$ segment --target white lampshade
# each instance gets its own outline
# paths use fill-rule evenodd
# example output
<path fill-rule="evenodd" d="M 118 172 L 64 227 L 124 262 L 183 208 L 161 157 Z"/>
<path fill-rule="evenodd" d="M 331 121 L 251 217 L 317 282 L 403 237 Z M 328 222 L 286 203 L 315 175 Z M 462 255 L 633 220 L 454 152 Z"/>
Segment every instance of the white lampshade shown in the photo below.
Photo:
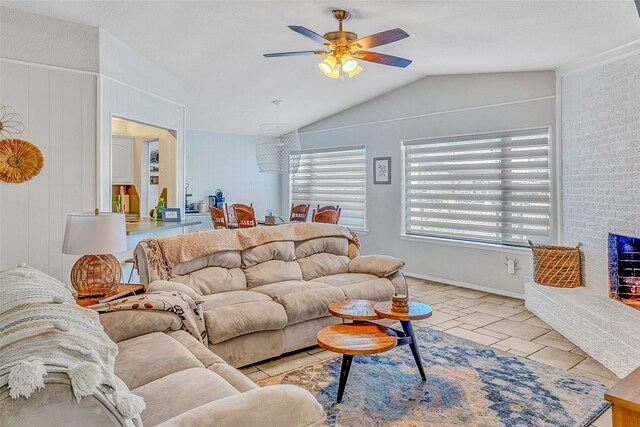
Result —
<path fill-rule="evenodd" d="M 125 214 L 116 213 L 74 213 L 67 216 L 67 220 L 62 251 L 66 254 L 75 255 L 97 255 L 118 253 L 127 251 Z"/>

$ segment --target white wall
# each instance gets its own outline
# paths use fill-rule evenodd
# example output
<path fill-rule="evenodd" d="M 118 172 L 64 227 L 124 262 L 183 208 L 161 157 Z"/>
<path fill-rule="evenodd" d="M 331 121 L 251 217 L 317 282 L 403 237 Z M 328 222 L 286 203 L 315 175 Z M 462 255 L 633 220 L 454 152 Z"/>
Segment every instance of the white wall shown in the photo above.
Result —
<path fill-rule="evenodd" d="M 636 45 L 636 53 L 619 58 L 609 59 L 604 63 L 593 65 L 587 68 L 567 72 L 559 78 L 562 89 L 562 130 L 564 243 L 570 245 L 581 243 L 585 254 L 585 272 L 586 286 L 603 295 L 608 295 L 607 249 L 609 232 L 640 237 L 640 198 L 637 193 L 640 186 L 640 46 Z"/>
<path fill-rule="evenodd" d="M 191 202 L 203 200 L 208 204 L 208 195 L 213 194 L 215 190 L 219 188 L 223 190 L 227 203 L 253 203 L 255 213 L 257 218 L 264 217 L 267 209 L 277 210 L 281 204 L 280 186 L 280 175 L 259 173 L 255 153 L 256 136 L 228 134 L 188 129 L 187 133 L 186 166 L 185 182 L 190 184 L 188 191 L 193 194 Z M 288 210 L 277 212 L 282 216 L 288 216 Z"/>
<path fill-rule="evenodd" d="M 99 68 L 98 41 L 98 28 L 70 22 L 0 6 L 0 56 L 4 58 L 80 70 L 97 72 Z"/>
<path fill-rule="evenodd" d="M 94 74 L 59 70 L 41 66 L 21 64 L 0 60 L 0 103 L 12 106 L 23 118 L 25 129 L 22 137 L 40 148 L 44 157 L 44 167 L 38 176 L 27 182 L 19 184 L 0 183 L 0 268 L 12 267 L 23 261 L 64 281 L 69 281 L 69 272 L 77 257 L 63 255 L 61 251 L 67 212 L 93 211 L 96 205 L 96 134 L 97 78 Z"/>
<path fill-rule="evenodd" d="M 99 51 L 100 73 L 113 79 L 133 86 L 140 90 L 152 93 L 158 97 L 164 98 L 183 105 L 185 98 L 185 88 L 183 82 L 118 39 L 100 27 L 99 32 Z"/>
<path fill-rule="evenodd" d="M 303 148 L 313 148 L 360 144 L 365 144 L 367 152 L 367 234 L 360 234 L 363 252 L 394 255 L 407 261 L 405 272 L 453 284 L 486 289 L 509 295 L 521 295 L 523 291 L 523 277 L 531 273 L 530 250 L 469 243 L 456 244 L 434 239 L 402 237 L 403 200 L 402 187 L 401 142 L 408 139 L 551 126 L 555 126 L 555 81 L 553 72 L 511 73 L 429 77 L 308 126 L 300 130 Z M 392 185 L 373 185 L 371 171 L 372 158 L 392 156 Z M 505 265 L 505 256 L 519 259 L 521 268 L 515 276 L 508 274 Z M 282 183 L 282 190 L 286 192 L 286 183 Z M 287 206 L 286 196 L 283 205 Z"/>

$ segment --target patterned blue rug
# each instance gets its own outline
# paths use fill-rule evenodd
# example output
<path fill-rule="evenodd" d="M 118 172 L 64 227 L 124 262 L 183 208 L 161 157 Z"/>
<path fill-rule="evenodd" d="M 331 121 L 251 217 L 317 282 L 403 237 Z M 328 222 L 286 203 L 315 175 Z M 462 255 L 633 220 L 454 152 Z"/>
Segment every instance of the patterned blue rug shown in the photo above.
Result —
<path fill-rule="evenodd" d="M 427 328 L 418 330 L 417 334 L 427 378 L 427 382 L 422 382 L 408 346 L 398 347 L 386 353 L 372 356 L 354 356 L 342 404 L 335 403 L 341 359 L 335 358 L 287 373 L 281 382 L 295 384 L 311 391 L 327 412 L 327 425 L 356 427 L 361 426 L 459 426 L 554 427 L 587 426 L 610 406 L 603 398 L 607 387 L 596 381 L 441 332 Z"/>

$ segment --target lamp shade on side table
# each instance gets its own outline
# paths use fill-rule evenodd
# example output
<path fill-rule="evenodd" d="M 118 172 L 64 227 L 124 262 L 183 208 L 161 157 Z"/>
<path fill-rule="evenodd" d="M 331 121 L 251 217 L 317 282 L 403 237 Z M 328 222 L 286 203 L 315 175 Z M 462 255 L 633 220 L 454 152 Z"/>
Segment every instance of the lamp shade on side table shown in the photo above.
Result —
<path fill-rule="evenodd" d="M 73 255 L 83 255 L 74 265 L 71 272 L 71 281 L 79 297 L 96 296 L 106 296 L 116 292 L 122 276 L 122 272 L 119 261 L 111 254 L 127 251 L 125 215 L 118 213 L 100 213 L 97 209 L 95 213 L 78 213 L 68 214 L 62 251 L 66 254 Z"/>

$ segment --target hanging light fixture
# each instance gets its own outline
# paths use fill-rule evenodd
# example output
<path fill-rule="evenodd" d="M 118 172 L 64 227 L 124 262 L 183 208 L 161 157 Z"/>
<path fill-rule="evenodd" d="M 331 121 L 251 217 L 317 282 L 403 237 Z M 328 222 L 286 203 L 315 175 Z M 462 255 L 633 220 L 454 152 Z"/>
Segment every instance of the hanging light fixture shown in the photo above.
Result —
<path fill-rule="evenodd" d="M 277 122 L 260 125 L 259 133 L 256 146 L 256 159 L 261 173 L 270 173 L 287 174 L 297 172 L 300 163 L 301 149 L 297 128 L 279 122 L 279 105 L 284 101 L 278 100 L 271 101 L 276 107 L 276 114 Z"/>

